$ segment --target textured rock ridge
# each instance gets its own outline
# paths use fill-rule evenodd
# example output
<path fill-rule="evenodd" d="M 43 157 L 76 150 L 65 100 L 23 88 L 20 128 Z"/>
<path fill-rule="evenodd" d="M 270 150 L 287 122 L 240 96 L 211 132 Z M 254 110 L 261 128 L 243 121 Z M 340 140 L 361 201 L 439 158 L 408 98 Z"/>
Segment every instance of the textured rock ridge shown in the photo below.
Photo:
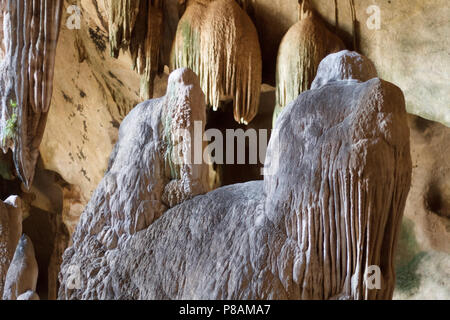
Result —
<path fill-rule="evenodd" d="M 342 76 L 342 80 L 330 82 L 317 89 L 304 92 L 282 112 L 270 142 L 266 162 L 266 175 L 264 181 L 227 186 L 183 202 L 166 211 L 163 216 L 144 229 L 125 238 L 112 250 L 108 250 L 94 237 L 102 230 L 92 222 L 108 202 L 114 205 L 102 192 L 103 182 L 83 215 L 74 237 L 74 246 L 66 251 L 60 276 L 61 282 L 59 298 L 66 299 L 356 299 L 391 299 L 395 278 L 392 261 L 411 176 L 411 161 L 409 151 L 409 134 L 402 92 L 395 86 L 377 78 L 364 82 Z M 382 275 L 381 290 L 370 290 L 363 279 L 369 265 L 379 265 Z M 71 275 L 68 265 L 79 265 L 81 270 L 81 286 L 77 289 L 69 288 L 67 281 Z M 112 211 L 110 215 L 113 224 L 131 224 L 130 216 L 118 216 Z M 128 190 L 117 187 L 124 199 L 131 200 Z M 120 132 L 131 130 L 124 121 Z M 333 59 L 325 59 L 323 63 L 335 63 Z"/>
<path fill-rule="evenodd" d="M 205 107 L 204 96 L 201 90 L 197 76 L 189 69 L 179 69 L 170 74 L 166 96 L 141 103 L 130 112 L 120 126 L 119 139 L 111 155 L 108 169 L 81 217 L 73 238 L 73 245 L 65 252 L 60 280 L 62 284 L 67 283 L 72 264 L 80 266 L 86 277 L 82 279 L 82 285 L 90 288 L 85 292 L 66 293 L 62 285 L 60 295 L 81 298 L 99 298 L 103 296 L 101 283 L 104 269 L 98 274 L 105 252 L 116 248 L 119 243 L 135 233 L 146 228 L 162 215 L 168 208 L 194 196 L 208 191 L 208 166 L 204 164 L 192 164 L 176 158 L 187 159 L 194 152 L 190 139 L 180 140 L 179 129 L 188 130 L 194 138 L 194 121 L 201 121 L 202 126 L 200 130 L 202 135 L 205 123 Z"/>
<path fill-rule="evenodd" d="M 1 75 L 0 79 L 1 97 L 1 113 L 0 117 L 1 143 L 4 153 L 9 148 L 13 150 L 16 169 L 18 174 L 26 186 L 30 187 L 34 174 L 35 165 L 39 154 L 39 146 L 42 139 L 52 94 L 53 73 L 56 49 L 62 11 L 62 0 L 49 1 L 41 0 L 9 0 L 4 2 L 3 19 L 3 29 L 5 52 L 5 56 L 0 65 Z"/>
<path fill-rule="evenodd" d="M 262 65 L 260 48 L 257 31 L 249 17 L 234 0 L 196 1 L 188 1 L 186 10 L 178 25 L 176 36 L 174 41 L 171 60 L 172 68 L 189 67 L 200 76 L 202 88 L 205 93 L 208 105 L 212 106 L 215 111 L 219 108 L 220 101 L 234 99 L 234 119 L 240 123 L 248 123 L 255 117 L 258 110 L 261 82 Z"/>

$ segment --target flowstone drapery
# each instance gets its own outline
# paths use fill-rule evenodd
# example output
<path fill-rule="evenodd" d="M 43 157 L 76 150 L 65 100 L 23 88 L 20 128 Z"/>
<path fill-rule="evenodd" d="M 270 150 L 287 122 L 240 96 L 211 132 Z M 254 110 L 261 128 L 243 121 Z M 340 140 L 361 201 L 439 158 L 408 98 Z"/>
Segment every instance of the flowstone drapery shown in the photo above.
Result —
<path fill-rule="evenodd" d="M 220 101 L 234 99 L 234 119 L 240 123 L 249 123 L 256 115 L 258 111 L 262 72 L 262 66 L 261 53 L 257 31 L 251 20 L 245 12 L 234 0 L 189 0 L 186 10 L 179 22 L 177 31 L 172 50 L 171 65 L 172 69 L 183 67 L 191 68 L 200 78 L 202 88 L 206 96 L 207 102 L 214 110 L 219 109 Z"/>
<path fill-rule="evenodd" d="M 1 113 L 0 117 L 1 145 L 5 153 L 9 148 L 13 150 L 16 171 L 26 186 L 30 187 L 34 174 L 35 166 L 39 153 L 39 146 L 42 139 L 52 94 L 53 73 L 56 49 L 62 11 L 63 0 L 8 0 L 3 2 L 3 40 L 5 47 L 5 56 L 0 65 L 0 92 Z"/>
<path fill-rule="evenodd" d="M 327 29 L 324 23 L 313 9 L 309 0 L 299 0 L 299 21 L 291 27 L 283 38 L 279 48 L 277 60 L 276 75 L 276 105 L 273 118 L 273 125 L 283 107 L 287 106 L 291 102 L 296 99 L 299 94 L 309 89 L 316 75 L 319 64 L 324 57 L 331 53 L 343 50 L 345 47 L 341 40 Z"/>
<path fill-rule="evenodd" d="M 227 186 L 182 202 L 168 210 L 156 221 L 125 237 L 111 250 L 99 239 L 105 219 L 110 219 L 109 225 L 135 225 L 133 213 L 153 212 L 150 208 L 137 208 L 125 215 L 116 215 L 117 207 L 140 205 L 136 193 L 148 198 L 153 193 L 119 182 L 133 176 L 136 181 L 144 180 L 149 169 L 138 171 L 123 166 L 118 173 L 111 167 L 83 215 L 74 237 L 74 245 L 66 251 L 60 275 L 61 284 L 59 298 L 67 299 L 391 299 L 395 281 L 393 258 L 400 223 L 411 178 L 411 162 L 409 150 L 409 136 L 403 94 L 399 88 L 378 78 L 371 62 L 360 54 L 343 51 L 322 60 L 314 89 L 304 92 L 282 112 L 269 144 L 264 180 Z M 123 152 L 135 148 L 144 149 L 142 144 L 134 138 L 134 128 L 142 128 L 141 136 L 149 137 L 155 133 L 150 126 L 137 125 L 133 120 L 139 115 L 141 121 L 154 121 L 159 109 L 157 99 L 153 104 L 154 113 L 146 116 L 143 103 L 121 126 L 121 138 L 112 157 L 112 163 L 116 163 Z M 381 269 L 381 289 L 371 289 L 364 280 L 364 274 L 372 264 Z M 80 266 L 80 288 L 76 289 L 69 285 L 71 277 L 70 265 Z M 142 162 L 158 166 L 158 158 L 150 158 Z"/>

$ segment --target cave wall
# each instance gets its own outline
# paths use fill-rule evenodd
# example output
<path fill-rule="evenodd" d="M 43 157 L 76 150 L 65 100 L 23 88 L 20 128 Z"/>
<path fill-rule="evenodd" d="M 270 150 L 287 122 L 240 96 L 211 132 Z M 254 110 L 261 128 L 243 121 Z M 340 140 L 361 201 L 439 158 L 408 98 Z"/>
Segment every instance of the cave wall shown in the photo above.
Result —
<path fill-rule="evenodd" d="M 358 50 L 374 61 L 380 77 L 398 85 L 405 94 L 408 112 L 417 115 L 410 118 L 413 170 L 412 187 L 407 203 L 400 247 L 405 254 L 398 257 L 401 284 L 395 294 L 396 298 L 450 297 L 449 284 L 442 279 L 449 278 L 443 270 L 449 270 L 449 202 L 450 196 L 448 180 L 450 161 L 445 155 L 450 151 L 450 94 L 448 90 L 450 58 L 448 54 L 450 25 L 448 21 L 450 10 L 446 0 L 425 1 L 373 0 L 355 0 L 354 5 L 356 16 L 356 42 Z M 60 37 L 57 49 L 52 103 L 40 151 L 45 168 L 56 172 L 68 183 L 63 186 L 63 219 L 71 235 L 87 202 L 103 176 L 109 155 L 117 139 L 118 127 L 125 116 L 139 101 L 139 75 L 131 69 L 132 61 L 128 52 L 122 52 L 117 60 L 109 56 L 106 8 L 104 0 L 82 0 L 78 1 L 65 1 Z M 252 0 L 249 13 L 258 30 L 263 58 L 263 83 L 275 85 L 275 68 L 278 46 L 284 34 L 297 20 L 297 0 Z M 313 0 L 313 5 L 332 31 L 336 32 L 351 50 L 353 46 L 353 26 L 349 0 Z M 177 0 L 166 0 L 163 8 L 166 15 L 163 48 L 163 59 L 168 65 L 167 57 L 181 11 Z M 223 184 L 263 178 L 258 168 L 225 167 Z M 261 100 L 260 113 L 248 127 L 271 129 L 273 90 Z M 81 29 L 70 30 L 65 24 L 70 15 L 66 9 L 73 4 L 79 4 L 81 11 Z M 365 11 L 373 3 L 381 8 L 381 30 L 370 30 L 366 23 L 370 15 Z M 214 124 L 222 129 L 235 127 L 231 114 L 225 110 L 218 116 L 213 114 L 210 119 L 217 122 L 220 116 L 228 118 L 221 124 Z M 154 96 L 164 96 L 168 70 L 156 80 Z"/>
<path fill-rule="evenodd" d="M 331 29 L 336 32 L 347 45 L 349 49 L 353 49 L 353 26 L 350 3 L 354 3 L 356 15 L 356 42 L 358 50 L 374 62 L 380 77 L 398 85 L 405 94 L 408 112 L 450 126 L 450 92 L 448 88 L 450 69 L 450 56 L 448 55 L 450 26 L 449 20 L 450 8 L 446 0 L 425 1 L 421 0 L 402 1 L 398 0 L 312 0 L 313 5 Z M 260 35 L 263 56 L 264 80 L 273 83 L 276 57 L 279 44 L 284 34 L 297 20 L 297 0 L 252 0 L 254 20 Z M 371 15 L 366 11 L 372 4 L 380 7 L 380 30 L 369 29 L 367 22 Z"/>

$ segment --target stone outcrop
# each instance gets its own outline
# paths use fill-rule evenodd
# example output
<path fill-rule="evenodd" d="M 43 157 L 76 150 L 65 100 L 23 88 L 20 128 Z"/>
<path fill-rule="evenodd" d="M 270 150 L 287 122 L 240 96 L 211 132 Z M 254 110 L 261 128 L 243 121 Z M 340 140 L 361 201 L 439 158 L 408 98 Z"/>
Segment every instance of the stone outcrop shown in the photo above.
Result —
<path fill-rule="evenodd" d="M 247 124 L 257 115 L 261 85 L 261 74 L 262 70 L 261 51 L 258 38 L 258 34 L 251 20 L 245 12 L 234 0 L 189 0 L 184 14 L 179 22 L 171 56 L 171 68 L 189 67 L 200 76 L 201 85 L 206 97 L 208 105 L 212 106 L 214 110 L 218 109 L 221 101 L 234 99 L 234 117 L 237 122 Z"/>
<path fill-rule="evenodd" d="M 22 234 L 22 220 L 24 215 L 25 215 L 23 203 L 17 196 L 11 196 L 4 201 L 0 201 L 0 295 L 2 295 L 8 269 L 13 258 L 16 247 Z"/>
<path fill-rule="evenodd" d="M 38 268 L 33 245 L 29 237 L 25 235 L 22 235 L 15 251 L 13 259 L 9 267 L 5 283 L 3 294 L 3 300 L 17 300 L 20 296 L 20 300 L 40 300 L 36 293 L 36 286 L 38 275 Z"/>
<path fill-rule="evenodd" d="M 344 43 L 335 35 L 328 30 L 321 19 L 313 9 L 310 0 L 301 0 L 299 3 L 299 21 L 290 28 L 282 40 L 278 52 L 276 71 L 276 104 L 273 119 L 273 124 L 283 108 L 296 99 L 299 94 L 309 89 L 316 75 L 319 64 L 324 57 L 331 53 L 345 49 Z"/>
<path fill-rule="evenodd" d="M 402 1 L 344 0 L 311 0 L 311 4 L 324 21 L 344 42 L 347 48 L 352 48 L 353 36 L 356 36 L 356 49 L 374 62 L 380 77 L 398 85 L 404 93 L 408 112 L 450 127 L 449 107 L 450 103 L 450 92 L 447 88 L 447 76 L 450 72 L 450 58 L 448 54 L 450 26 L 448 19 L 450 11 L 447 0 L 436 0 L 432 4 L 419 0 Z M 275 0 L 252 0 L 254 20 L 262 44 L 263 66 L 265 83 L 275 84 L 274 71 L 279 44 L 288 29 L 298 21 L 297 1 Z M 353 10 L 349 4 L 354 3 Z"/>
<path fill-rule="evenodd" d="M 0 65 L 1 75 L 0 79 L 1 97 L 1 104 L 0 127 L 2 134 L 1 143 L 4 153 L 9 149 L 13 149 L 15 166 L 18 174 L 26 186 L 30 187 L 33 179 L 35 167 L 39 153 L 39 147 L 43 134 L 50 105 L 53 87 L 53 71 L 62 10 L 62 0 L 49 1 L 39 0 L 25 0 L 15 1 L 9 0 L 2 3 L 4 7 L 2 11 L 5 56 Z"/>
<path fill-rule="evenodd" d="M 351 72 L 340 79 L 331 79 L 312 90 L 303 93 L 281 113 L 269 145 L 264 181 L 227 186 L 183 202 L 166 211 L 157 221 L 122 239 L 112 251 L 95 235 L 101 235 L 102 227 L 95 223 L 109 199 L 103 188 L 110 183 L 102 182 L 83 215 L 74 237 L 74 245 L 66 251 L 60 276 L 61 284 L 59 299 L 328 299 L 388 299 L 392 297 L 395 275 L 392 266 L 398 231 L 411 179 L 411 161 L 409 151 L 409 136 L 403 94 L 397 87 L 378 78 L 363 82 L 356 71 L 367 58 L 362 57 L 350 61 L 355 64 L 344 69 Z M 382 269 L 382 290 L 370 290 L 363 277 L 370 265 L 377 265 Z M 77 289 L 68 285 L 73 265 L 80 267 L 80 285 Z M 116 215 L 111 207 L 111 224 L 134 224 L 133 217 Z M 336 57 L 326 58 L 321 64 L 343 64 L 350 53 L 342 52 Z M 133 196 L 127 193 L 134 188 L 120 189 L 121 198 L 112 205 L 121 205 L 120 199 L 136 206 Z M 132 131 L 126 120 L 120 130 Z M 121 151 L 120 139 L 116 151 Z M 109 181 L 109 171 L 103 181 Z"/>
<path fill-rule="evenodd" d="M 450 129 L 441 124 L 424 119 L 410 114 L 409 121 L 411 132 L 411 154 L 413 165 L 411 190 L 408 196 L 402 230 L 400 234 L 396 260 L 397 284 L 394 299 L 439 299 L 448 300 L 450 296 L 450 187 L 450 158 L 446 155 L 450 154 Z"/>
<path fill-rule="evenodd" d="M 73 238 L 73 246 L 66 251 L 62 268 L 66 272 L 73 265 L 83 264 L 86 257 L 96 265 L 102 261 L 106 250 L 111 250 L 133 234 L 146 228 L 162 215 L 167 209 L 196 195 L 209 191 L 208 173 L 210 168 L 205 164 L 194 164 L 192 156 L 196 152 L 194 140 L 194 121 L 200 122 L 200 139 L 203 134 L 205 119 L 205 107 L 204 96 L 200 88 L 198 77 L 190 69 L 177 69 L 170 75 L 166 96 L 141 103 L 133 109 L 121 124 L 118 141 L 111 155 L 107 172 L 91 199 L 84 212 Z M 94 298 L 100 290 L 94 276 L 98 270 L 84 264 L 82 270 L 92 274 L 88 280 L 82 282 L 89 287 L 97 293 L 87 292 L 84 298 Z M 180 130 L 186 130 L 192 139 L 180 135 Z M 67 283 L 67 279 L 63 276 L 60 283 Z M 202 144 L 199 152 L 203 154 Z"/>

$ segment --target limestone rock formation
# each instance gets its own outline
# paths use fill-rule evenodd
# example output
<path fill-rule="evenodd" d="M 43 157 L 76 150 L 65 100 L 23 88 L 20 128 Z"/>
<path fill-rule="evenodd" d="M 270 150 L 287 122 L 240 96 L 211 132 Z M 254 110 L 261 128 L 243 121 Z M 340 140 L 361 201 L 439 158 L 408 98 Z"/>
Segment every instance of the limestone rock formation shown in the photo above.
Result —
<path fill-rule="evenodd" d="M 36 299 L 37 294 L 35 293 L 38 274 L 38 267 L 35 256 L 33 245 L 29 237 L 25 235 L 22 235 L 15 251 L 13 259 L 7 273 L 3 294 L 3 300 L 15 300 L 19 297 L 24 300 Z"/>
<path fill-rule="evenodd" d="M 14 162 L 18 174 L 28 188 L 31 184 L 34 174 L 34 169 L 39 153 L 39 147 L 44 130 L 51 99 L 54 63 L 62 9 L 62 0 L 49 1 L 39 0 L 23 0 L 15 1 L 9 0 L 4 3 L 3 13 L 3 40 L 5 48 L 5 57 L 0 63 L 1 112 L 0 119 L 1 143 L 4 153 L 10 148 L 14 153 Z"/>
<path fill-rule="evenodd" d="M 126 49 L 130 51 L 133 61 L 133 66 L 142 77 L 141 82 L 141 97 L 145 99 L 153 97 L 154 79 L 159 70 L 161 70 L 159 61 L 163 29 L 163 0 L 152 0 L 148 1 L 132 0 L 107 0 L 111 55 L 117 58 L 119 54 L 120 49 Z"/>
<path fill-rule="evenodd" d="M 261 85 L 261 75 L 262 69 L 261 52 L 257 32 L 251 20 L 234 0 L 189 0 L 185 12 L 178 25 L 177 33 L 174 41 L 171 60 L 172 69 L 182 67 L 189 67 L 200 76 L 202 88 L 205 93 L 208 105 L 212 106 L 215 111 L 219 108 L 220 101 L 234 99 L 234 119 L 240 123 L 248 123 L 255 117 L 258 108 Z"/>
<path fill-rule="evenodd" d="M 13 258 L 16 247 L 22 234 L 22 219 L 24 215 L 24 207 L 21 199 L 16 196 L 11 196 L 4 201 L 0 201 L 0 295 L 2 294 L 8 269 Z"/>
<path fill-rule="evenodd" d="M 273 118 L 274 124 L 283 107 L 284 107 L 297 98 L 300 93 L 309 89 L 316 75 L 317 69 L 322 59 L 330 53 L 337 52 L 345 48 L 343 42 L 335 35 L 328 30 L 321 19 L 313 9 L 310 0 L 299 0 L 299 21 L 290 28 L 282 40 L 278 52 L 276 72 L 276 105 Z"/>
<path fill-rule="evenodd" d="M 36 292 L 32 291 L 33 290 L 29 290 L 24 293 L 18 296 L 16 300 L 40 300 L 39 297 Z"/>
<path fill-rule="evenodd" d="M 119 242 L 114 250 L 108 250 L 95 236 L 101 233 L 101 226 L 92 222 L 100 216 L 109 200 L 103 189 L 106 183 L 102 183 L 83 215 L 74 238 L 74 245 L 66 251 L 60 276 L 61 284 L 59 299 L 324 299 L 336 298 L 357 299 L 388 299 L 392 297 L 395 276 L 392 265 L 398 231 L 411 179 L 411 161 L 409 151 L 409 134 L 402 92 L 395 86 L 377 78 L 364 82 L 368 74 L 358 80 L 358 72 L 352 72 L 347 76 L 321 83 L 320 87 L 303 93 L 281 113 L 269 145 L 266 161 L 266 175 L 263 181 L 227 186 L 183 202 L 167 211 L 158 220 Z M 381 290 L 370 290 L 363 277 L 370 265 L 379 265 L 382 275 Z M 112 207 L 111 224 L 133 224 L 133 217 L 116 215 Z M 80 287 L 68 286 L 72 275 L 70 266 L 79 266 Z M 324 59 L 323 64 L 344 63 L 350 53 L 342 52 L 339 59 Z M 361 55 L 348 70 L 360 70 L 359 64 L 367 59 Z M 128 193 L 131 189 L 123 188 L 120 192 L 130 205 L 134 205 Z M 121 127 L 121 132 L 133 131 L 126 120 Z M 104 178 L 109 180 L 110 170 Z"/>
<path fill-rule="evenodd" d="M 170 75 L 166 96 L 141 103 L 133 109 L 121 124 L 118 141 L 111 155 L 108 170 L 94 194 L 84 212 L 73 237 L 73 246 L 66 251 L 62 268 L 66 272 L 73 265 L 81 264 L 86 257 L 96 265 L 101 261 L 106 250 L 111 250 L 133 234 L 148 227 L 169 208 L 194 196 L 209 191 L 208 166 L 204 163 L 194 164 L 193 152 L 203 153 L 202 145 L 195 145 L 195 121 L 200 123 L 199 132 L 202 137 L 205 123 L 205 104 L 198 78 L 190 69 L 177 69 Z M 82 282 L 94 290 L 99 291 L 93 274 L 89 282 Z M 83 264 L 83 271 L 96 274 L 96 268 Z M 180 135 L 184 129 L 191 136 Z M 67 283 L 66 279 L 60 279 L 62 283 Z M 94 298 L 90 294 L 85 298 Z"/>

